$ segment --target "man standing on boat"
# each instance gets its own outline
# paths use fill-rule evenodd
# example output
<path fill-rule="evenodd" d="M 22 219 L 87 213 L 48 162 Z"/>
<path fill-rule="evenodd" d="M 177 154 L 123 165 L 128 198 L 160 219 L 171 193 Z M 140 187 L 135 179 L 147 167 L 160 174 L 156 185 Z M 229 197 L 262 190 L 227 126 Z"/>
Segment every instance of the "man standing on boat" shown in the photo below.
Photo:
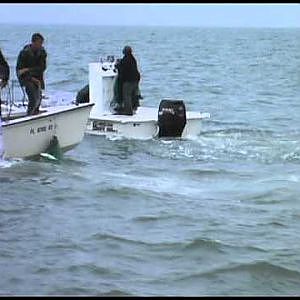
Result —
<path fill-rule="evenodd" d="M 9 66 L 2 53 L 0 48 L 0 89 L 1 89 L 7 85 L 9 79 L 10 71 Z"/>
<path fill-rule="evenodd" d="M 129 46 L 125 46 L 123 49 L 124 56 L 116 66 L 118 70 L 119 82 L 120 80 L 122 95 L 123 109 L 116 113 L 127 115 L 132 115 L 139 105 L 138 101 L 139 97 L 139 88 L 140 74 L 137 67 L 137 63 L 135 58 L 132 53 L 132 48 Z"/>
<path fill-rule="evenodd" d="M 28 97 L 28 105 L 27 114 L 30 115 L 39 114 L 39 107 L 41 103 L 42 92 L 40 91 L 45 88 L 44 77 L 43 75 L 46 68 L 46 61 L 47 53 L 43 46 L 44 38 L 40 33 L 33 33 L 31 40 L 31 44 L 26 45 L 20 52 L 18 57 L 16 69 L 18 78 L 21 86 L 25 86 L 25 90 Z"/>

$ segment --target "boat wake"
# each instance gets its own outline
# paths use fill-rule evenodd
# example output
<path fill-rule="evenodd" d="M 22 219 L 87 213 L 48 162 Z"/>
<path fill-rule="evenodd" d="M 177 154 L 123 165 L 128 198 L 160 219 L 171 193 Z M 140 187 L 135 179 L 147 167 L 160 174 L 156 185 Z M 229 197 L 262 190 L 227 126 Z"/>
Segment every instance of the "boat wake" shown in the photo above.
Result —
<path fill-rule="evenodd" d="M 23 162 L 23 159 L 19 159 L 7 160 L 0 158 L 0 169 L 5 168 L 9 168 L 21 162 Z"/>

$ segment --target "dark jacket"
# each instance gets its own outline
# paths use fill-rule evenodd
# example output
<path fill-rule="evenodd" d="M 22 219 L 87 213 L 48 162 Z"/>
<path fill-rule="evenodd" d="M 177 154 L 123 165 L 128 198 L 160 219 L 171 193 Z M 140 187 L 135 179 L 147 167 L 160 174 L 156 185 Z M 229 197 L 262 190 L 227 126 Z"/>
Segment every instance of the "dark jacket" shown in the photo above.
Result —
<path fill-rule="evenodd" d="M 2 53 L 0 49 L 0 78 L 6 80 L 4 81 L 8 81 L 9 80 L 10 72 L 9 66 Z"/>
<path fill-rule="evenodd" d="M 77 94 L 76 97 L 76 104 L 83 103 L 88 103 L 90 99 L 89 98 L 89 85 L 84 86 Z"/>
<path fill-rule="evenodd" d="M 33 50 L 29 44 L 24 47 L 20 52 L 17 61 L 16 72 L 17 70 L 17 75 L 21 85 L 24 85 L 24 82 L 30 80 L 32 76 L 33 77 L 37 78 L 36 79 L 40 80 L 41 84 L 41 88 L 44 89 L 45 87 L 44 78 L 43 74 L 46 68 L 46 61 L 47 53 L 45 49 L 43 48 L 37 51 L 33 51 Z M 18 71 L 19 70 L 24 68 L 30 68 L 30 71 L 23 74 L 23 75 L 19 76 Z"/>
<path fill-rule="evenodd" d="M 132 54 L 129 54 L 124 56 L 116 66 L 118 70 L 119 78 L 122 82 L 138 82 L 140 79 L 140 74 L 137 68 L 137 64 L 136 60 Z"/>

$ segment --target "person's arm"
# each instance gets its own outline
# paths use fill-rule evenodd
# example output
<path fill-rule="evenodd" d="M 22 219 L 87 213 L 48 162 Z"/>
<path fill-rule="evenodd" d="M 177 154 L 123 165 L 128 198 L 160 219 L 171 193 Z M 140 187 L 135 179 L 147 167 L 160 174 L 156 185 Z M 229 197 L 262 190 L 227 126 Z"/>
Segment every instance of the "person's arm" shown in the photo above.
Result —
<path fill-rule="evenodd" d="M 136 76 L 137 81 L 140 81 L 140 76 L 141 78 L 140 73 L 138 69 L 137 62 L 134 56 L 133 58 L 133 69 L 135 70 Z"/>
<path fill-rule="evenodd" d="M 117 62 L 116 67 L 118 71 L 118 76 L 120 81 L 122 81 L 123 73 L 123 71 L 124 59 L 121 59 Z"/>
<path fill-rule="evenodd" d="M 2 66 L 3 70 L 3 76 L 4 76 L 3 80 L 7 82 L 9 80 L 10 74 L 10 70 L 9 66 L 2 53 L 0 49 L 0 65 Z"/>
<path fill-rule="evenodd" d="M 29 72 L 30 68 L 26 67 L 26 53 L 23 51 L 21 51 L 18 56 L 17 60 L 16 71 L 18 77 L 20 77 L 25 80 L 31 80 L 31 76 Z"/>

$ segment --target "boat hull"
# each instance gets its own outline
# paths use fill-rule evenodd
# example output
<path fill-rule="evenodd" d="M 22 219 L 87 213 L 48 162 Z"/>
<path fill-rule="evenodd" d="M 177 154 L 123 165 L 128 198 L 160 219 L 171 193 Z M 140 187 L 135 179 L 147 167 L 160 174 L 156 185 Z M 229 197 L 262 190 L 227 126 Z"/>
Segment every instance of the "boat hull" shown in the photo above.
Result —
<path fill-rule="evenodd" d="M 148 107 L 140 107 L 135 115 L 131 116 L 119 115 L 114 115 L 110 113 L 103 114 L 89 119 L 86 131 L 86 134 L 93 135 L 97 135 L 111 137 L 119 137 L 131 139 L 140 139 L 144 140 L 156 138 L 159 131 L 157 109 Z M 208 115 L 199 113 L 187 112 L 186 124 L 182 134 L 182 138 L 193 138 L 200 134 L 201 130 L 201 120 L 208 117 Z"/>
<path fill-rule="evenodd" d="M 82 141 L 86 127 L 88 118 L 93 104 L 82 104 L 77 106 L 60 106 L 46 109 L 47 111 L 35 116 L 24 117 L 8 121 L 2 121 L 3 148 L 4 151 L 3 156 L 5 159 L 10 158 L 26 158 L 36 156 L 45 151 L 49 144 L 51 139 L 54 135 L 57 136 L 61 150 L 65 152 L 73 148 Z"/>

